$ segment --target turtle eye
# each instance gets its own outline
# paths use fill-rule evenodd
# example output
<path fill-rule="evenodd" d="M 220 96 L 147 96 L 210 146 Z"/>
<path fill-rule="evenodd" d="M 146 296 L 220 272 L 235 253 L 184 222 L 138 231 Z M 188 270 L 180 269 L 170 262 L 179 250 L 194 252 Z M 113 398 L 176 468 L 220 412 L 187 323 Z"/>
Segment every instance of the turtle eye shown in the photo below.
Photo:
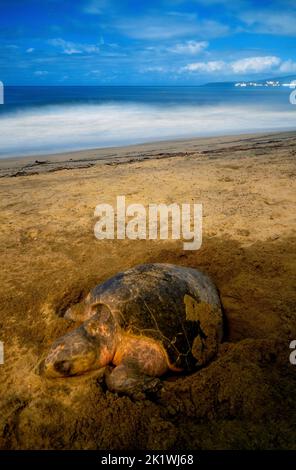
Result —
<path fill-rule="evenodd" d="M 55 362 L 54 367 L 56 371 L 64 375 L 70 375 L 71 371 L 71 363 L 70 361 L 62 360 L 64 361 L 59 361 Z"/>

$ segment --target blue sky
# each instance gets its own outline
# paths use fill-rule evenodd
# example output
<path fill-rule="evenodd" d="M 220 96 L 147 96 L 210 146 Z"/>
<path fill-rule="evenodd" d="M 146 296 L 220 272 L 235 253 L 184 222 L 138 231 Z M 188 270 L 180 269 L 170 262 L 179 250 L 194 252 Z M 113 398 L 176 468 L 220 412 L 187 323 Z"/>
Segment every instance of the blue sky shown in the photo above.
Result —
<path fill-rule="evenodd" d="M 267 1 L 237 0 L 232 1 L 218 0 L 117 0 L 0 0 L 0 79 L 6 84 L 109 85 L 193 85 L 207 82 L 263 78 L 275 76 L 296 75 L 296 0 Z"/>

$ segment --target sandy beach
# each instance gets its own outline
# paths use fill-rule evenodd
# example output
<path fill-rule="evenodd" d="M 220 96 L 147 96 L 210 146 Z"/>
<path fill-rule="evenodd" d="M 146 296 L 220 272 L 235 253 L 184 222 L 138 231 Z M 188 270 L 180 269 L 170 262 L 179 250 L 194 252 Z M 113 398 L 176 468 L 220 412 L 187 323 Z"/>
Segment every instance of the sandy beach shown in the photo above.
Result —
<path fill-rule="evenodd" d="M 197 139 L 136 145 L 123 148 L 112 148 L 0 160 L 1 228 L 0 339 L 4 344 L 5 363 L 0 366 L 0 449 L 6 449 L 260 449 L 294 449 L 296 440 L 295 367 L 289 363 L 289 343 L 296 338 L 295 275 L 296 132 L 285 132 Z M 217 358 L 203 369 L 187 377 L 178 376 L 165 380 L 161 397 L 156 400 L 133 401 L 107 392 L 100 381 L 101 371 L 74 378 L 50 380 L 38 375 L 38 365 L 54 339 L 75 327 L 75 323 L 62 318 L 67 308 L 84 297 L 92 287 L 118 272 L 144 262 L 165 262 L 198 268 L 211 276 L 219 290 L 226 320 L 225 336 Z M 97 240 L 94 235 L 94 209 L 98 203 L 115 204 L 117 195 L 125 195 L 128 203 L 203 203 L 203 244 L 199 251 L 184 251 L 181 240 Z"/>

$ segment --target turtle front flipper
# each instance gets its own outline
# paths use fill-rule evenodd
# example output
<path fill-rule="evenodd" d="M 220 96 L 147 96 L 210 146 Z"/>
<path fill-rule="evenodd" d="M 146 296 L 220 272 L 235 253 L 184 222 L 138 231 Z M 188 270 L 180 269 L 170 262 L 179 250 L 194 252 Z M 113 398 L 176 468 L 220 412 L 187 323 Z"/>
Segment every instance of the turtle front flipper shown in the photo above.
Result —
<path fill-rule="evenodd" d="M 67 309 L 65 313 L 64 318 L 76 322 L 85 322 L 101 310 L 102 305 L 98 304 L 98 305 L 93 304 L 90 300 L 90 294 L 85 299 L 78 303 L 72 305 Z"/>
<path fill-rule="evenodd" d="M 114 392 L 126 394 L 135 398 L 143 398 L 147 395 L 154 395 L 160 390 L 162 382 L 157 378 L 161 376 L 169 369 L 168 359 L 162 344 L 150 338 L 143 336 L 138 336 L 128 333 L 122 332 L 118 342 L 117 349 L 112 362 L 116 366 L 113 370 L 107 369 L 105 378 L 106 384 L 109 390 Z"/>
<path fill-rule="evenodd" d="M 73 305 L 67 309 L 64 315 L 64 318 L 76 322 L 83 322 L 89 318 L 89 311 L 88 307 L 85 303 L 84 301 L 81 302 Z"/>
<path fill-rule="evenodd" d="M 127 395 L 134 399 L 143 399 L 147 396 L 156 396 L 162 387 L 162 383 L 160 379 L 156 377 L 153 377 L 143 374 L 137 364 L 131 361 L 127 361 L 119 365 L 112 369 L 107 367 L 105 374 L 105 381 L 109 391 Z"/>

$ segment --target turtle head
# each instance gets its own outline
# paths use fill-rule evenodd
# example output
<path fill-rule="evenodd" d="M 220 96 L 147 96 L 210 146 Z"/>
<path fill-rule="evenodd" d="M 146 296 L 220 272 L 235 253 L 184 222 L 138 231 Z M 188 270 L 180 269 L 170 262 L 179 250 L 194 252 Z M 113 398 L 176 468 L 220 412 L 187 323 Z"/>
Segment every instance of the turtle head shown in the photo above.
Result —
<path fill-rule="evenodd" d="M 83 330 L 81 327 L 56 340 L 51 347 L 41 367 L 42 372 L 49 377 L 61 377 L 79 375 L 87 371 L 98 368 L 100 367 L 96 345 L 92 339 L 83 334 Z"/>
<path fill-rule="evenodd" d="M 63 377 L 83 374 L 88 371 L 102 368 L 112 361 L 115 352 L 118 336 L 116 333 L 116 326 L 109 310 L 105 309 L 91 318 L 79 327 L 63 336 L 53 343 L 47 356 L 40 367 L 41 371 L 48 377 Z"/>

